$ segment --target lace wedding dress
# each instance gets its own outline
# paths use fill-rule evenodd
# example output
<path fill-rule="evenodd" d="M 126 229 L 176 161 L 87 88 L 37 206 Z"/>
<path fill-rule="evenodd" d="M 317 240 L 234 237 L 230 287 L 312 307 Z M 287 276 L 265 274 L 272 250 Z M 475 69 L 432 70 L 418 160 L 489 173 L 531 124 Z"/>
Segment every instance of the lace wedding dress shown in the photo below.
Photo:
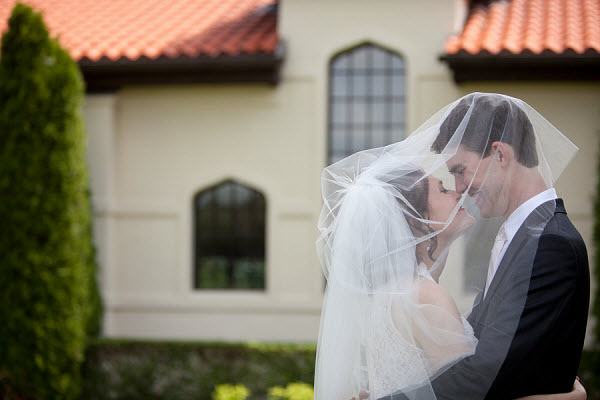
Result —
<path fill-rule="evenodd" d="M 368 369 L 368 379 L 370 387 L 366 390 L 369 394 L 371 399 L 378 399 L 382 397 L 407 388 L 423 386 L 444 366 L 438 365 L 428 357 L 418 342 L 418 338 L 411 326 L 399 326 L 394 322 L 393 313 L 411 315 L 418 319 L 423 315 L 418 309 L 417 299 L 413 298 L 409 301 L 394 301 L 393 296 L 383 295 L 380 299 L 374 298 L 369 308 L 369 328 L 373 330 L 366 345 L 365 353 Z M 473 345 L 466 348 L 473 350 L 477 341 L 472 328 L 465 318 L 461 318 L 466 340 L 472 340 Z M 418 268 L 418 277 L 434 282 L 429 272 L 421 263 Z M 446 355 L 446 359 L 451 362 L 470 354 L 463 354 Z M 401 310 L 396 309 L 404 305 L 405 309 Z"/>

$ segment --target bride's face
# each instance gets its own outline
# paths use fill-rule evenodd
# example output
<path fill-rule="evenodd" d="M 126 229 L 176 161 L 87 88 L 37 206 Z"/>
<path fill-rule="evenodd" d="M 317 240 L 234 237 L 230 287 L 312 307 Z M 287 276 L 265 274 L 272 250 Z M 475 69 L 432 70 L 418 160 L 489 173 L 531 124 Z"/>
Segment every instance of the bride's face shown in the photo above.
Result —
<path fill-rule="evenodd" d="M 443 185 L 442 181 L 430 175 L 428 178 L 428 219 L 431 221 L 444 223 L 442 224 L 430 224 L 431 228 L 437 231 L 442 229 L 453 213 L 461 197 L 461 195 L 455 191 L 446 189 Z M 460 235 L 473 226 L 475 220 L 464 208 L 460 207 L 451 222 L 440 235 L 454 238 Z"/>

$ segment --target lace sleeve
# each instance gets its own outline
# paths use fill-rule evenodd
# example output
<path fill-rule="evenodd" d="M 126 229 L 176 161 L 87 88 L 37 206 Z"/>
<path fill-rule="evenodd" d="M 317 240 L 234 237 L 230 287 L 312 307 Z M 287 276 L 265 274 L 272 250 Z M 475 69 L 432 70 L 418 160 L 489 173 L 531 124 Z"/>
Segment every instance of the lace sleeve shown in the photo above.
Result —
<path fill-rule="evenodd" d="M 465 357 L 474 353 L 477 340 L 474 335 L 472 327 L 461 318 L 452 298 L 441 285 L 429 280 L 424 280 L 420 286 L 418 299 L 407 308 L 405 299 L 401 308 L 399 303 L 395 302 L 391 313 L 396 326 L 401 327 L 409 322 L 416 345 L 421 349 L 431 371 L 436 372 L 443 367 L 453 363 Z"/>

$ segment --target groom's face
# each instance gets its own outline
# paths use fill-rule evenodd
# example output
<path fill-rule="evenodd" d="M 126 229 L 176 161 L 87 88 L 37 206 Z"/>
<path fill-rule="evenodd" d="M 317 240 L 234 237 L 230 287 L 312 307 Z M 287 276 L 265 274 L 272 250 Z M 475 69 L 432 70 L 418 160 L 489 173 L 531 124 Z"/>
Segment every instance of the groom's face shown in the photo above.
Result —
<path fill-rule="evenodd" d="M 455 154 L 447 163 L 449 171 L 453 176 L 455 181 L 455 188 L 457 192 L 462 193 L 467 192 L 469 196 L 473 198 L 477 206 L 480 210 L 480 215 L 485 218 L 503 215 L 501 210 L 503 195 L 502 191 L 504 180 L 499 169 L 494 161 L 495 156 L 493 153 L 487 157 L 482 158 L 480 153 L 466 149 L 463 145 L 460 145 Z"/>

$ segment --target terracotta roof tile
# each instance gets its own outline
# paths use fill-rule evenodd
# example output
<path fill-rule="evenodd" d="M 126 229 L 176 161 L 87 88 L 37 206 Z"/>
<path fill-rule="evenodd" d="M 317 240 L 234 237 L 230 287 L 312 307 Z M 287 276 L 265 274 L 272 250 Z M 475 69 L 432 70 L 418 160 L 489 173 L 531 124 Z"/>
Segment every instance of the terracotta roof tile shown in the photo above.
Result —
<path fill-rule="evenodd" d="M 600 0 L 497 0 L 485 5 L 477 4 L 473 6 L 461 33 L 450 37 L 445 44 L 446 54 L 455 54 L 461 52 L 472 54 L 499 54 L 505 52 L 516 54 L 527 52 L 538 54 L 545 52 L 560 54 L 567 53 L 582 54 L 588 52 L 600 52 Z"/>
<path fill-rule="evenodd" d="M 88 59 L 94 61 L 102 59 L 116 60 L 123 59 L 136 60 L 142 57 L 153 59 L 163 56 L 171 58 L 203 56 L 273 54 L 279 42 L 276 26 L 276 13 L 273 7 L 278 0 L 52 0 L 24 0 L 26 4 L 41 12 L 52 36 L 57 36 L 60 42 L 70 53 L 75 60 Z M 1 0 L 0 5 L 0 33 L 6 32 L 8 19 L 17 0 Z"/>

